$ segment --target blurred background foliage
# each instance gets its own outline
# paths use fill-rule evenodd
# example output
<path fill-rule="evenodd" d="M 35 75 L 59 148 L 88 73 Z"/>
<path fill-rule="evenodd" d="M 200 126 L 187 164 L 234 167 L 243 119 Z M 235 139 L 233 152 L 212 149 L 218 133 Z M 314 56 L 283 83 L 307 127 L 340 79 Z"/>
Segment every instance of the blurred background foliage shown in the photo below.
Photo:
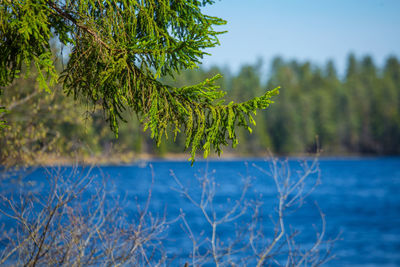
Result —
<path fill-rule="evenodd" d="M 244 101 L 260 95 L 267 90 L 281 86 L 280 94 L 268 109 L 257 113 L 256 120 L 257 125 L 251 135 L 246 130 L 239 130 L 239 144 L 235 150 L 227 148 L 224 152 L 233 153 L 239 156 L 256 156 L 264 154 L 268 149 L 279 155 L 292 155 L 313 152 L 317 135 L 319 144 L 325 155 L 389 155 L 400 154 L 400 61 L 395 57 L 389 57 L 383 66 L 378 67 L 370 56 L 359 58 L 349 54 L 347 69 L 343 75 L 338 74 L 332 61 L 323 66 L 316 65 L 310 62 L 288 61 L 278 57 L 272 61 L 269 74 L 263 73 L 261 62 L 242 66 L 238 73 L 232 74 L 229 69 L 216 67 L 184 71 L 172 78 L 163 79 L 163 82 L 179 87 L 200 82 L 220 72 L 224 76 L 217 82 L 227 93 L 228 100 Z M 81 156 L 117 157 L 120 162 L 125 156 L 129 161 L 144 154 L 158 156 L 183 152 L 185 139 L 182 134 L 178 135 L 176 142 L 170 139 L 162 142 L 160 147 L 156 147 L 148 132 L 143 133 L 143 129 L 135 115 L 128 110 L 126 115 L 127 123 L 120 124 L 119 139 L 115 138 L 101 109 L 93 110 L 65 95 L 60 85 L 54 86 L 52 95 L 40 89 L 36 82 L 37 73 L 33 72 L 17 80 L 0 97 L 0 106 L 6 106 L 9 112 L 0 114 L 2 120 L 7 121 L 8 126 L 0 132 L 0 159 L 3 164 L 30 163 L 50 156 L 67 158 L 77 154 Z"/>

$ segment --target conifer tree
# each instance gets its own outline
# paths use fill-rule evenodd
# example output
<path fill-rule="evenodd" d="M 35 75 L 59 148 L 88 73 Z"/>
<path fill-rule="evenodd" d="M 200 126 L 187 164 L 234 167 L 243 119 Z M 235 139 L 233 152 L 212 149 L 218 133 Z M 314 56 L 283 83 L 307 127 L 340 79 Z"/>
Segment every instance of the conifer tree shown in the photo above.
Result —
<path fill-rule="evenodd" d="M 171 75 L 184 69 L 196 68 L 205 54 L 205 48 L 217 46 L 219 32 L 213 28 L 226 22 L 221 19 L 203 14 L 201 8 L 214 2 L 213 0 L 17 0 L 0 0 L 0 88 L 9 85 L 19 74 L 24 65 L 28 69 L 33 65 L 38 71 L 38 81 L 42 89 L 50 91 L 51 85 L 58 81 L 62 83 L 66 93 L 91 105 L 102 107 L 113 131 L 118 135 L 118 122 L 123 119 L 122 114 L 124 110 L 130 109 L 137 114 L 146 129 L 150 129 L 153 137 L 159 145 L 163 136 L 172 131 L 175 136 L 183 130 L 186 135 L 185 148 L 191 148 L 192 162 L 197 150 L 202 149 L 206 158 L 212 148 L 220 155 L 222 145 L 227 145 L 230 139 L 234 147 L 238 142 L 234 128 L 241 126 L 251 131 L 250 125 L 255 124 L 252 115 L 259 109 L 266 109 L 271 102 L 270 98 L 278 92 L 277 88 L 262 95 L 242 103 L 223 104 L 224 91 L 219 91 L 215 83 L 219 75 L 192 86 L 176 88 L 164 84 L 159 81 L 160 77 Z M 50 46 L 50 41 L 55 38 L 71 49 L 68 63 L 60 75 L 56 71 Z"/>

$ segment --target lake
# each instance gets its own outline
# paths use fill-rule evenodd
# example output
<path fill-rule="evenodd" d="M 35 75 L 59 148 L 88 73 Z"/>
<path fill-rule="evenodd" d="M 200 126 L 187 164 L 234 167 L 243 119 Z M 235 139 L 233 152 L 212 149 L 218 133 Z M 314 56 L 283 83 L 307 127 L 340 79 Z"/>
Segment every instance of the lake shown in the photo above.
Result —
<path fill-rule="evenodd" d="M 106 166 L 91 170 L 92 174 L 107 178 L 108 199 L 118 199 L 125 210 L 127 217 L 133 219 L 137 217 L 137 206 L 144 207 L 151 188 L 149 211 L 153 217 L 161 218 L 165 215 L 167 221 L 171 221 L 161 242 L 168 255 L 176 255 L 172 262 L 182 264 L 188 259 L 192 250 L 191 233 L 198 242 L 204 241 L 205 249 L 212 238 L 212 227 L 207 221 L 202 210 L 185 197 L 185 192 L 191 197 L 193 202 L 201 202 L 202 184 L 212 191 L 213 203 L 209 202 L 205 210 L 212 217 L 212 208 L 217 219 L 227 214 L 239 200 L 243 200 L 230 221 L 225 222 L 218 226 L 217 238 L 226 245 L 236 239 L 238 247 L 248 244 L 249 232 L 259 230 L 264 236 L 255 243 L 259 245 L 266 244 L 272 240 L 279 205 L 277 188 L 269 172 L 282 178 L 281 190 L 285 184 L 285 178 L 289 176 L 294 183 L 304 174 L 303 164 L 312 164 L 311 158 L 304 161 L 292 158 L 287 163 L 274 169 L 270 162 L 262 159 L 220 160 L 196 161 L 192 168 L 188 162 L 176 161 L 155 161 L 141 162 L 127 166 Z M 294 239 L 300 250 L 312 247 L 323 227 L 321 212 L 325 215 L 326 228 L 324 232 L 324 241 L 337 238 L 329 255 L 335 257 L 326 263 L 326 266 L 400 266 L 400 157 L 374 158 L 320 158 L 317 166 L 320 172 L 311 173 L 301 186 L 302 191 L 295 190 L 289 194 L 289 199 L 295 197 L 297 193 L 307 195 L 306 199 L 299 198 L 292 207 L 285 210 L 285 223 L 288 234 L 296 232 Z M 43 177 L 44 169 L 37 169 L 26 178 L 34 182 L 29 189 L 39 191 L 47 185 Z M 17 191 L 15 185 L 8 184 L 2 187 L 2 191 L 9 195 Z M 282 245 L 281 253 L 276 255 L 278 262 L 285 259 L 286 245 Z M 330 243 L 321 243 L 321 256 Z M 250 253 L 251 249 L 247 247 L 237 257 L 242 257 L 244 253 Z M 246 194 L 242 194 L 244 185 L 248 185 Z M 186 220 L 179 219 L 184 214 Z M 7 219 L 2 218 L 7 225 Z"/>

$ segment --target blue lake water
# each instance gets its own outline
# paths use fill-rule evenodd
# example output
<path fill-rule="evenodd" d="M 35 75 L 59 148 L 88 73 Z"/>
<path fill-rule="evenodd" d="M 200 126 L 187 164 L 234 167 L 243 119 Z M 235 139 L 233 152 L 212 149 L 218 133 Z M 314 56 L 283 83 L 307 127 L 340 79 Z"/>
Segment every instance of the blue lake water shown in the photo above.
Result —
<path fill-rule="evenodd" d="M 308 197 L 301 208 L 287 215 L 286 221 L 290 228 L 297 229 L 300 233 L 296 238 L 297 245 L 309 247 L 316 238 L 315 231 L 321 230 L 321 217 L 315 202 L 326 217 L 326 239 L 340 237 L 335 243 L 331 254 L 336 256 L 326 266 L 400 266 L 400 158 L 319 158 L 319 166 L 321 173 L 321 182 Z M 179 187 L 171 172 L 175 175 L 196 201 L 200 199 L 201 191 L 197 180 L 206 174 L 214 179 L 216 192 L 213 203 L 217 216 L 223 216 L 224 212 L 240 198 L 245 177 L 250 177 L 251 185 L 245 197 L 249 202 L 258 200 L 262 204 L 259 215 L 264 223 L 265 239 L 269 238 L 273 231 L 273 224 L 269 218 L 276 216 L 277 198 L 277 190 L 272 178 L 259 169 L 270 171 L 270 162 L 259 159 L 197 161 L 192 168 L 188 162 L 170 161 L 157 161 L 143 162 L 127 166 L 111 166 L 93 170 L 93 173 L 103 173 L 112 185 L 111 196 L 119 196 L 128 212 L 134 213 L 138 204 L 143 205 L 147 198 L 148 190 L 152 188 L 150 210 L 154 216 L 166 214 L 171 221 L 183 212 L 195 236 L 201 239 L 210 234 L 210 227 L 200 210 L 175 189 Z M 191 244 L 184 226 L 178 221 L 170 226 L 168 234 L 164 241 L 164 245 L 169 253 L 183 259 L 189 257 Z M 245 232 L 247 223 L 252 220 L 253 211 L 249 209 L 243 216 L 236 220 L 236 224 L 222 224 L 218 233 L 221 240 L 227 241 L 233 238 L 238 227 Z M 27 178 L 45 185 L 41 179 L 44 169 L 38 169 Z M 290 159 L 291 176 L 295 177 L 300 167 L 298 159 Z M 305 190 L 311 188 L 316 178 L 314 173 L 305 183 Z M 9 192 L 14 189 L 11 185 L 9 189 L 3 188 Z M 186 260 L 179 260 L 180 265 Z"/>

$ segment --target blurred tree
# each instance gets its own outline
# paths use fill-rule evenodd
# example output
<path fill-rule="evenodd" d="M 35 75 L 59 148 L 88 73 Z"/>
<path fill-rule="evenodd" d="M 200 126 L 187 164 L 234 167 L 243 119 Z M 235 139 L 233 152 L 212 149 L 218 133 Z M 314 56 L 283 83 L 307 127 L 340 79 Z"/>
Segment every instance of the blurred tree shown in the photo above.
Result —
<path fill-rule="evenodd" d="M 360 69 L 360 78 L 362 85 L 362 98 L 360 99 L 365 99 L 365 101 L 358 101 L 362 104 L 360 108 L 361 113 L 360 116 L 361 125 L 360 132 L 360 146 L 361 152 L 368 153 L 375 153 L 379 150 L 378 146 L 373 137 L 373 132 L 372 121 L 376 120 L 375 116 L 381 117 L 379 111 L 375 112 L 376 108 L 374 107 L 374 103 L 378 101 L 378 91 L 382 91 L 381 85 L 381 81 L 379 80 L 377 70 L 373 61 L 370 56 L 366 56 L 361 60 Z"/>
<path fill-rule="evenodd" d="M 0 118 L 4 118 L 3 117 L 7 112 L 8 111 L 4 108 L 6 107 L 0 106 Z M 4 128 L 8 125 L 6 125 L 6 121 L 3 119 L 1 119 L 0 122 L 0 129 Z"/>
<path fill-rule="evenodd" d="M 296 96 L 299 92 L 299 77 L 296 72 L 296 65 L 294 61 L 290 64 L 285 62 L 280 58 L 275 58 L 272 63 L 271 77 L 267 85 L 268 87 L 278 83 L 282 85 L 281 95 L 274 106 L 266 116 L 266 120 L 269 121 L 268 128 L 269 133 L 272 139 L 273 146 L 273 150 L 278 153 L 288 153 L 298 151 L 303 151 L 303 146 L 301 134 L 301 129 L 299 129 L 301 117 L 300 113 L 297 109 L 298 101 L 299 100 Z"/>
<path fill-rule="evenodd" d="M 380 145 L 380 152 L 386 154 L 400 154 L 400 64 L 397 58 L 392 56 L 387 59 L 383 72 L 383 80 L 381 84 L 381 90 L 378 89 L 374 91 L 377 98 L 377 100 L 373 102 L 373 113 L 381 115 L 379 116 L 374 116 L 372 120 L 372 127 L 375 139 Z"/>
<path fill-rule="evenodd" d="M 231 86 L 229 94 L 230 98 L 235 101 L 245 101 L 260 95 L 263 90 L 261 83 L 261 73 L 262 61 L 258 60 L 255 64 L 242 66 L 237 75 L 232 78 Z M 257 126 L 254 133 L 246 131 L 243 129 L 239 129 L 238 132 L 240 142 L 238 149 L 243 152 L 253 154 L 264 153 L 270 145 L 270 139 L 267 131 L 266 130 L 265 119 L 262 113 L 255 118 L 255 122 Z"/>
<path fill-rule="evenodd" d="M 315 114 L 316 118 L 316 133 L 319 137 L 320 147 L 325 151 L 330 153 L 335 152 L 343 153 L 339 139 L 338 128 L 343 119 L 338 116 L 342 108 L 340 104 L 341 81 L 340 81 L 333 61 L 328 61 L 325 67 L 322 71 L 322 84 L 317 97 Z"/>
<path fill-rule="evenodd" d="M 341 142 L 346 146 L 348 150 L 356 152 L 360 152 L 359 143 L 359 134 L 361 126 L 360 119 L 360 111 L 359 106 L 364 104 L 361 103 L 362 95 L 362 86 L 359 79 L 359 64 L 353 54 L 350 54 L 348 58 L 347 69 L 344 84 L 342 91 L 341 100 L 341 105 L 342 109 L 338 115 L 343 119 L 343 136 L 341 136 Z"/>
<path fill-rule="evenodd" d="M 8 126 L 0 132 L 0 159 L 1 165 L 6 166 L 28 165 L 38 163 L 44 156 L 54 152 L 64 156 L 70 155 L 74 152 L 82 152 L 79 144 L 83 142 L 89 146 L 93 147 L 96 143 L 96 137 L 91 131 L 92 127 L 85 127 L 85 122 L 82 116 L 84 107 L 78 105 L 63 95 L 60 86 L 52 87 L 53 93 L 49 94 L 39 89 L 35 80 L 37 76 L 36 71 L 32 71 L 28 77 L 24 78 L 16 79 L 4 93 L 2 97 L 2 104 L 6 105 L 9 111 L 4 117 L 7 122 Z"/>
<path fill-rule="evenodd" d="M 363 154 L 400 154 L 400 64 L 396 57 L 389 57 L 382 69 L 365 57 L 359 60 L 354 55 L 348 70 L 349 77 L 339 78 L 333 63 L 329 62 L 322 68 L 312 64 L 293 61 L 276 60 L 269 79 L 264 84 L 261 71 L 257 69 L 257 64 L 243 66 L 238 73 L 230 74 L 227 70 L 216 68 L 183 71 L 173 77 L 163 77 L 162 82 L 173 87 L 183 87 L 203 80 L 217 73 L 223 73 L 224 77 L 216 81 L 224 87 L 230 100 L 239 101 L 252 97 L 260 91 L 279 84 L 283 85 L 282 94 L 268 112 L 259 112 L 255 118 L 257 126 L 250 136 L 246 131 L 239 132 L 240 145 L 232 152 L 244 155 L 259 155 L 264 152 L 266 147 L 280 154 L 300 153 L 313 151 L 315 138 L 318 134 L 321 148 L 327 153 L 332 154 L 356 153 Z M 85 114 L 87 104 L 78 104 L 62 94 L 60 85 L 52 89 L 56 96 L 48 95 L 35 84 L 36 73 L 33 69 L 28 79 L 16 79 L 0 99 L 2 106 L 12 107 L 11 113 L 0 115 L 0 120 L 7 120 L 10 127 L 0 134 L 0 143 L 3 157 L 10 161 L 13 157 L 6 157 L 5 152 L 14 148 L 14 159 L 19 158 L 26 160 L 40 158 L 48 152 L 54 153 L 53 148 L 58 147 L 62 156 L 68 156 L 77 146 L 86 149 L 79 154 L 101 156 L 106 159 L 129 160 L 139 153 L 143 153 L 161 156 L 165 153 L 180 153 L 185 143 L 184 135 L 178 135 L 175 142 L 170 139 L 165 141 L 157 148 L 152 140 L 149 132 L 140 135 L 142 129 L 138 118 L 127 110 L 123 113 L 128 122 L 120 125 L 118 140 L 107 125 L 100 108 L 89 116 Z M 31 125 L 38 125 L 39 121 L 44 125 L 36 129 L 37 133 L 50 133 L 40 135 L 29 135 Z M 356 95 L 362 96 L 363 105 L 368 108 L 363 112 L 359 109 L 361 105 Z M 33 153 L 29 154 L 30 148 L 39 151 L 45 147 L 39 158 Z M 21 130 L 20 136 L 10 140 L 15 129 Z M 24 102 L 25 97 L 35 91 L 35 96 Z M 17 142 L 20 137 L 27 145 L 22 146 Z M 40 105 L 41 112 L 32 112 Z M 54 146 L 44 146 L 49 140 Z M 17 151 L 28 154 L 20 156 Z M 36 140 L 30 143 L 29 136 Z M 169 130 L 168 134 L 173 136 L 173 131 Z M 24 103 L 16 106 L 13 102 Z M 59 142 L 53 139 L 58 136 Z"/>
<path fill-rule="evenodd" d="M 265 109 L 271 103 L 270 98 L 279 92 L 274 90 L 240 104 L 223 105 L 221 99 L 224 95 L 214 83 L 218 75 L 192 86 L 177 88 L 161 83 L 157 78 L 168 75 L 172 75 L 177 71 L 194 68 L 207 53 L 203 50 L 218 44 L 217 36 L 222 33 L 212 30 L 214 26 L 225 24 L 224 20 L 202 14 L 201 7 L 214 2 L 213 0 L 191 1 L 145 0 L 103 1 L 81 0 L 66 1 L 60 0 L 39 0 L 35 1 L 2 1 L 0 7 L 0 86 L 8 86 L 19 74 L 24 64 L 29 70 L 32 62 L 38 73 L 37 78 L 40 88 L 50 91 L 50 86 L 58 80 L 62 82 L 65 91 L 89 104 L 102 106 L 113 131 L 118 135 L 118 119 L 124 120 L 124 111 L 128 108 L 136 113 L 145 127 L 151 129 L 151 137 L 156 139 L 159 146 L 163 135 L 167 137 L 168 129 L 173 128 L 174 137 L 184 128 L 186 134 L 185 147 L 191 147 L 192 163 L 197 149 L 202 149 L 206 158 L 212 147 L 220 155 L 222 145 L 228 145 L 227 140 L 231 140 L 234 147 L 238 143 L 235 131 L 236 126 L 242 126 L 250 131 L 249 125 L 254 121 L 250 114 L 259 109 Z M 71 48 L 68 64 L 59 78 L 53 62 L 50 42 L 51 38 L 57 38 L 63 44 Z"/>

